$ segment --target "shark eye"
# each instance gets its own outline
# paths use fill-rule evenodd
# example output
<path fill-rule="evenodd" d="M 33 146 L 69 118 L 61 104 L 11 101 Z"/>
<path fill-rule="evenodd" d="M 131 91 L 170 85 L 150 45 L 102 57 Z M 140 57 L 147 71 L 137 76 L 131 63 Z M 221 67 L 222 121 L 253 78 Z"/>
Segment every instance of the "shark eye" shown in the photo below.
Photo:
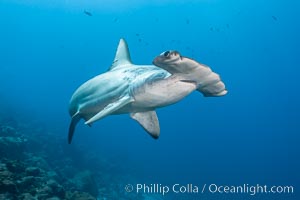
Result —
<path fill-rule="evenodd" d="M 163 54 L 163 56 L 168 57 L 170 55 L 170 51 L 165 51 Z"/>

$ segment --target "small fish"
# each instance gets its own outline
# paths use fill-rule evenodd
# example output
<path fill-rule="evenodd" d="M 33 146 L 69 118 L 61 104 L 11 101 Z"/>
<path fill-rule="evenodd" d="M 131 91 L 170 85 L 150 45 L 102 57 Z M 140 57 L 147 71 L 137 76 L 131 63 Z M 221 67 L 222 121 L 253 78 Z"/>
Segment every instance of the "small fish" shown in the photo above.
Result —
<path fill-rule="evenodd" d="M 84 13 L 85 14 L 89 16 L 93 16 L 92 13 L 85 10 Z"/>
<path fill-rule="evenodd" d="M 278 20 L 276 16 L 272 16 L 273 20 L 277 21 Z"/>

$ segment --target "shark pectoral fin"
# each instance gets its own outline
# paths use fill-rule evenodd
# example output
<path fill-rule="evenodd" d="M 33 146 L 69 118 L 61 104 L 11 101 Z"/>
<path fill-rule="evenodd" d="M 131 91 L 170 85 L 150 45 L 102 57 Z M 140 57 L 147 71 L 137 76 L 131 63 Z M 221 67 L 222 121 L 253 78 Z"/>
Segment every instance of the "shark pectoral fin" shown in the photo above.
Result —
<path fill-rule="evenodd" d="M 69 128 L 68 139 L 68 143 L 71 144 L 75 129 L 75 128 L 77 124 L 80 120 L 81 118 L 79 114 L 79 112 L 78 112 L 72 117 L 71 122 Z"/>
<path fill-rule="evenodd" d="M 134 100 L 129 96 L 125 96 L 116 101 L 107 105 L 104 109 L 99 112 L 87 121 L 86 120 L 85 124 L 89 125 L 94 122 L 101 119 L 102 118 L 110 114 L 124 106 L 129 103 L 133 102 Z"/>
<path fill-rule="evenodd" d="M 156 139 L 159 137 L 160 133 L 160 128 L 158 119 L 157 115 L 155 111 L 150 111 L 146 112 L 130 113 L 131 118 L 137 121 L 152 137 Z"/>

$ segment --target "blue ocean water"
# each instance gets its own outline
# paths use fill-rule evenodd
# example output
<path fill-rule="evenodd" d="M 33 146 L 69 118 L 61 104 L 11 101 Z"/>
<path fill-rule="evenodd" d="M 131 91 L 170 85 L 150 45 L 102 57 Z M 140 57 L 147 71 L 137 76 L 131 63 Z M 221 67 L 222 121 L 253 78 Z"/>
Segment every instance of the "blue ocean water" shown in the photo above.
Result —
<path fill-rule="evenodd" d="M 152 60 L 163 51 L 171 49 L 177 50 L 183 55 L 194 59 L 209 66 L 220 75 L 229 92 L 225 97 L 213 98 L 204 97 L 196 91 L 177 104 L 157 110 L 161 128 L 161 137 L 155 141 L 134 121 L 127 115 L 110 116 L 97 122 L 90 128 L 81 122 L 77 128 L 72 145 L 80 150 L 82 155 L 94 153 L 94 158 L 84 167 L 89 170 L 95 166 L 95 162 L 105 158 L 111 167 L 105 171 L 119 186 L 123 199 L 129 198 L 124 188 L 130 183 L 134 187 L 139 184 L 167 186 L 171 188 L 174 184 L 199 186 L 199 193 L 183 192 L 179 194 L 172 192 L 162 196 L 161 192 L 139 191 L 134 190 L 131 194 L 137 199 L 292 199 L 299 199 L 300 163 L 299 135 L 300 103 L 298 75 L 300 64 L 300 23 L 298 13 L 300 6 L 299 1 L 239 1 L 235 0 L 163 1 L 71 1 L 33 1 L 0 0 L 0 81 L 1 115 L 5 117 L 18 117 L 41 124 L 48 130 L 65 139 L 65 145 L 68 149 L 67 136 L 70 119 L 68 112 L 68 105 L 71 95 L 82 83 L 95 76 L 106 71 L 113 61 L 119 38 L 127 39 L 133 63 L 139 64 L 151 64 Z M 201 191 L 204 184 L 231 185 L 242 185 L 293 186 L 294 194 L 219 194 L 206 191 L 202 195 Z M 105 182 L 95 184 L 109 188 L 111 183 Z"/>

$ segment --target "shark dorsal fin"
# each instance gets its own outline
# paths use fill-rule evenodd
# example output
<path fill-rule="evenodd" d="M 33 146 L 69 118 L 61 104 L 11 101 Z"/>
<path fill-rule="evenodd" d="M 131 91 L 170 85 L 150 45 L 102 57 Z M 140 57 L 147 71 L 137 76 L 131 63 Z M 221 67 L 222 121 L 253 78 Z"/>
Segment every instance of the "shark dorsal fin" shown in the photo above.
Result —
<path fill-rule="evenodd" d="M 127 65 L 128 64 L 132 64 L 130 57 L 130 55 L 127 43 L 125 40 L 126 39 L 121 38 L 119 42 L 119 44 L 116 53 L 115 58 L 112 65 L 109 70 L 111 70 L 119 66 Z"/>

